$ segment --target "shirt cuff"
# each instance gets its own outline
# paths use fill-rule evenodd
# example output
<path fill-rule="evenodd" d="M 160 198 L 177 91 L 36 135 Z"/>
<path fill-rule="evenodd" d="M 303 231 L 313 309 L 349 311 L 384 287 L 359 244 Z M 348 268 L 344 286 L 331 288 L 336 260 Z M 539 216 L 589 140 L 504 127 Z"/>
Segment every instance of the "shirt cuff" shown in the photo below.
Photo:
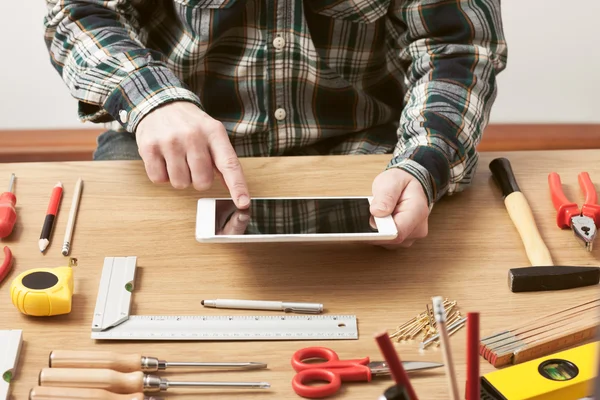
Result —
<path fill-rule="evenodd" d="M 429 209 L 431 210 L 433 206 L 448 190 L 450 177 L 450 169 L 449 164 L 444 155 L 434 148 L 425 146 L 416 146 L 401 154 L 397 155 L 391 160 L 386 169 L 397 168 L 404 170 L 414 176 L 421 184 L 425 192 L 428 202 Z"/>
<path fill-rule="evenodd" d="M 163 66 L 150 65 L 135 70 L 128 74 L 110 94 L 103 105 L 104 109 L 128 131 L 134 133 L 141 119 L 156 108 L 167 103 L 175 101 L 189 101 L 201 107 L 201 103 L 199 97 L 191 91 L 167 68 Z"/>

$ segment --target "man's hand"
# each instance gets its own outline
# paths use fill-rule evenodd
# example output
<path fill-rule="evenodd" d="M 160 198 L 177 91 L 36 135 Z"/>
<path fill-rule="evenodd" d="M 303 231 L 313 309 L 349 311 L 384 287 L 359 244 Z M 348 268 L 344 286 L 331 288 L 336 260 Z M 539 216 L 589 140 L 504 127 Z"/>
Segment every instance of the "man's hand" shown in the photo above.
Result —
<path fill-rule="evenodd" d="M 372 185 L 373 197 L 371 208 L 371 214 L 375 217 L 385 217 L 392 214 L 398 233 L 396 240 L 376 243 L 386 248 L 407 247 L 411 246 L 415 240 L 425 238 L 428 233 L 428 223 L 429 209 L 426 195 L 419 181 L 410 174 L 400 169 L 390 169 L 383 172 L 376 177 Z"/>
<path fill-rule="evenodd" d="M 222 124 L 205 113 L 192 103 L 183 101 L 166 104 L 154 110 L 142 119 L 136 131 L 136 138 L 140 155 L 145 164 L 146 171 L 150 180 L 155 183 L 170 183 L 175 189 L 185 189 L 191 184 L 196 190 L 203 191 L 211 188 L 214 178 L 214 166 L 221 175 L 237 207 L 243 210 L 249 206 L 249 193 L 240 162 L 229 140 L 226 130 Z"/>

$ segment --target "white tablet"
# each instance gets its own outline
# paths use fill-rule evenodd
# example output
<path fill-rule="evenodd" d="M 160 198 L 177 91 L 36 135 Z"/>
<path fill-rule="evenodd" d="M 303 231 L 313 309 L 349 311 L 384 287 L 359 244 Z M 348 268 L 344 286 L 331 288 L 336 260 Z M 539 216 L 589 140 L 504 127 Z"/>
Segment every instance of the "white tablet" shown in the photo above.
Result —
<path fill-rule="evenodd" d="M 231 198 L 207 198 L 199 199 L 197 205 L 196 232 L 196 240 L 201 242 L 264 242 L 315 241 L 373 241 L 394 239 L 397 235 L 397 229 L 391 216 L 380 218 L 372 217 L 370 211 L 371 196 L 363 197 L 299 197 L 253 198 L 249 208 L 245 210 L 237 209 Z"/>

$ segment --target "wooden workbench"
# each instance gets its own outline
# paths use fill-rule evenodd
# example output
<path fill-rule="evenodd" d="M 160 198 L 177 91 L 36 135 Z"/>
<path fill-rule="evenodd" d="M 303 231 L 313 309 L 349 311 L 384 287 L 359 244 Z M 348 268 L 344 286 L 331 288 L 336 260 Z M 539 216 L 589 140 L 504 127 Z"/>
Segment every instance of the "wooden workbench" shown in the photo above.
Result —
<path fill-rule="evenodd" d="M 422 311 L 433 296 L 440 295 L 457 301 L 462 312 L 481 311 L 482 337 L 520 321 L 597 296 L 598 287 L 551 293 L 513 294 L 507 288 L 507 269 L 528 264 L 525 252 L 488 171 L 489 160 L 500 155 L 510 158 L 521 188 L 532 206 L 540 230 L 557 263 L 568 265 L 598 265 L 600 243 L 592 253 L 585 252 L 570 232 L 557 229 L 546 177 L 553 170 L 561 174 L 566 194 L 581 205 L 583 200 L 577 181 L 577 173 L 588 170 L 597 187 L 600 180 L 600 150 L 549 152 L 483 153 L 474 185 L 466 192 L 446 198 L 435 206 L 430 219 L 430 236 L 409 249 L 390 251 L 369 245 L 327 244 L 199 244 L 194 237 L 196 202 L 201 195 L 193 190 L 177 191 L 168 186 L 155 186 L 147 180 L 142 162 L 100 162 L 0 165 L 0 178 L 8 184 L 9 172 L 17 173 L 18 223 L 12 236 L 0 243 L 11 247 L 16 260 L 13 271 L 0 286 L 0 329 L 23 329 L 25 342 L 12 393 L 13 400 L 27 400 L 30 388 L 36 384 L 39 371 L 48 364 L 48 353 L 55 349 L 113 349 L 122 352 L 138 352 L 172 361 L 267 361 L 269 370 L 242 372 L 165 372 L 164 376 L 171 379 L 196 380 L 270 381 L 271 390 L 233 391 L 178 389 L 162 394 L 176 399 L 298 399 L 289 384 L 294 374 L 289 362 L 293 351 L 312 344 L 333 347 L 341 357 L 382 359 L 372 335 L 383 328 L 390 330 Z M 328 313 L 358 315 L 360 340 L 305 342 L 113 342 L 95 343 L 90 337 L 92 318 L 104 256 L 138 256 L 138 279 L 132 314 L 187 314 L 196 315 L 257 314 L 261 312 L 202 308 L 199 301 L 210 298 L 244 298 L 323 302 Z M 389 156 L 340 156 L 325 158 L 242 159 L 252 196 L 370 195 L 373 178 L 385 167 Z M 85 183 L 71 254 L 76 258 L 74 307 L 70 315 L 48 318 L 28 318 L 17 312 L 10 302 L 9 283 L 26 268 L 63 266 L 65 259 L 60 252 L 74 185 L 79 176 Z M 40 254 L 37 243 L 52 187 L 59 179 L 66 186 L 51 245 L 45 255 Z M 412 382 L 421 400 L 447 399 L 447 382 L 443 368 L 414 375 Z M 340 395 L 332 398 L 375 399 L 393 382 L 385 378 L 369 383 L 344 384 Z M 442 361 L 441 351 L 432 349 L 421 354 L 416 343 L 396 344 L 403 360 Z M 465 329 L 451 337 L 461 391 L 465 380 Z M 220 183 L 204 196 L 228 196 Z M 494 370 L 485 360 L 481 362 L 482 373 Z"/>

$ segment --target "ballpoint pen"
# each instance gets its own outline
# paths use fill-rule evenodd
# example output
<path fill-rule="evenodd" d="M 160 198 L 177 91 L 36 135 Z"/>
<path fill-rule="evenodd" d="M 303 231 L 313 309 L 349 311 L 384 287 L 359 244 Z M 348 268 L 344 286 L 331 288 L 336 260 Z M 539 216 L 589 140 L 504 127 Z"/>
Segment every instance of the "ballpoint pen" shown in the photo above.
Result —
<path fill-rule="evenodd" d="M 296 313 L 302 313 L 317 314 L 323 312 L 323 304 L 315 303 L 286 302 L 276 301 L 235 300 L 230 299 L 218 299 L 214 300 L 202 300 L 201 304 L 206 307 L 220 308 L 241 309 L 269 310 L 282 311 Z"/>

